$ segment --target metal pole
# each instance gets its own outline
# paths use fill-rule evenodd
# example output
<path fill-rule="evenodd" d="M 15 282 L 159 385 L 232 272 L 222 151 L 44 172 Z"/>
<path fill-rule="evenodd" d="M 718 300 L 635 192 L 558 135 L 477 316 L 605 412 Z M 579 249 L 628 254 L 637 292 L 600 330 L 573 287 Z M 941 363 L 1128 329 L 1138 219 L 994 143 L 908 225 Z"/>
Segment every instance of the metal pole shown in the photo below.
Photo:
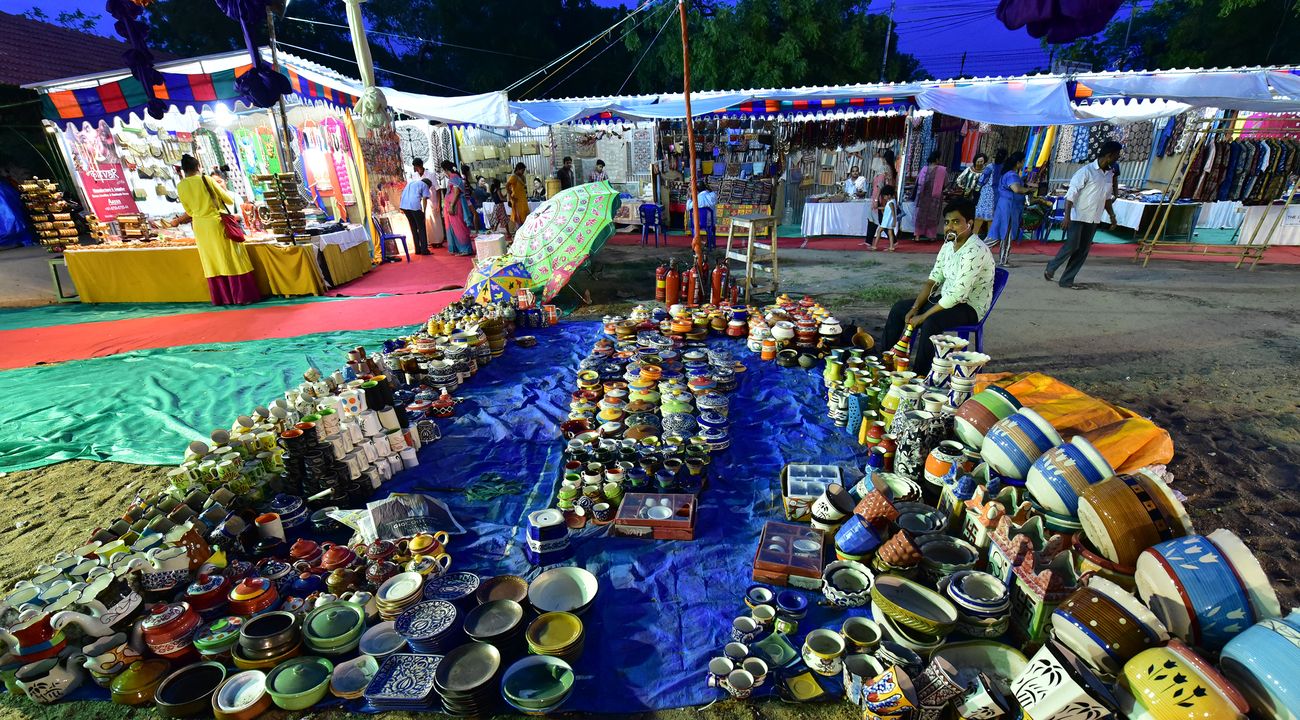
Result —
<path fill-rule="evenodd" d="M 695 256 L 696 268 L 703 268 L 703 245 L 700 230 L 696 152 L 691 104 L 689 44 L 686 16 L 685 0 L 678 0 L 679 17 L 681 27 L 683 62 L 683 78 L 685 105 L 687 139 L 690 168 L 690 189 L 692 201 L 692 212 L 693 228 L 692 246 Z M 697 282 L 703 282 L 704 278 L 697 278 Z"/>
<path fill-rule="evenodd" d="M 892 36 L 892 31 L 893 17 L 895 10 L 896 0 L 891 0 L 887 23 L 884 45 L 884 53 L 882 59 L 882 64 L 880 74 L 880 82 L 886 82 L 886 70 Z"/>
<path fill-rule="evenodd" d="M 278 100 L 280 119 L 280 133 L 277 133 L 277 145 L 282 154 L 282 172 L 294 172 L 295 163 L 292 151 L 292 143 L 284 100 L 282 95 Z M 280 69 L 278 58 L 273 10 L 268 6 L 267 15 L 268 34 L 272 58 L 273 67 L 278 73 Z"/>

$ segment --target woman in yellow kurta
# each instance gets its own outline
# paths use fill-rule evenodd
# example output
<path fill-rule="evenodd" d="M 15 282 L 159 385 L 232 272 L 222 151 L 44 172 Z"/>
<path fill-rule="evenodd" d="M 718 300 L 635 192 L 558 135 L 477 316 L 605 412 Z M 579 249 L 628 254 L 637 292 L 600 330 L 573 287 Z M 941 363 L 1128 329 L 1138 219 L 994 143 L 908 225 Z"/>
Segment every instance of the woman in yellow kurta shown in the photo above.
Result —
<path fill-rule="evenodd" d="M 204 274 L 208 282 L 212 303 L 216 305 L 246 305 L 262 299 L 262 295 L 257 285 L 248 253 L 242 244 L 233 242 L 227 238 L 220 217 L 223 207 L 233 203 L 233 198 L 221 187 L 202 174 L 198 160 L 189 155 L 183 155 L 181 164 L 185 177 L 177 186 L 177 193 L 186 213 L 173 222 L 173 226 L 186 222 L 192 222 Z"/>

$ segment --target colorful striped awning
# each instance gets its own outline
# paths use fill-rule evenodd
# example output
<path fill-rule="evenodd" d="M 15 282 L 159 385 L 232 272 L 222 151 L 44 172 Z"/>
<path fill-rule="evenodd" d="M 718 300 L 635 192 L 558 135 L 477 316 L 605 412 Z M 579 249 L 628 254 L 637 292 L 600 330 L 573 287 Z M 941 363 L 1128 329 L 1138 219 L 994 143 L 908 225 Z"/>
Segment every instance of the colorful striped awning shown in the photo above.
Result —
<path fill-rule="evenodd" d="M 132 76 L 94 87 L 50 92 L 42 97 L 45 117 L 57 123 L 83 122 L 94 124 L 101 120 L 110 120 L 134 113 L 143 116 L 147 99 L 143 85 Z M 158 98 L 181 110 L 192 108 L 198 111 L 204 106 L 220 101 L 234 102 L 241 97 L 235 88 L 236 80 L 251 69 L 252 64 L 212 73 L 184 74 L 162 72 L 164 82 L 152 88 Z M 351 108 L 356 100 L 355 96 L 309 80 L 290 68 L 284 68 L 295 94 L 311 102 L 324 102 L 338 107 Z"/>
<path fill-rule="evenodd" d="M 795 115 L 831 111 L 847 111 L 900 110 L 916 107 L 913 97 L 889 97 L 802 99 L 771 99 L 751 101 L 717 111 L 716 115 Z"/>

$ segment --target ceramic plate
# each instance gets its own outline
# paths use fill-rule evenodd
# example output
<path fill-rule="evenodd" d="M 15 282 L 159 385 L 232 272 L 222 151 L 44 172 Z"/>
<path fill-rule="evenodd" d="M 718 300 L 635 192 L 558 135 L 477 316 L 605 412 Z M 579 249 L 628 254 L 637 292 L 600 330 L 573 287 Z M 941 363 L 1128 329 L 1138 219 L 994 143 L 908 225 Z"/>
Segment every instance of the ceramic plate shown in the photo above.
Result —
<path fill-rule="evenodd" d="M 449 602 L 441 600 L 420 602 L 402 614 L 393 624 L 396 632 L 409 640 L 422 641 L 433 639 L 448 631 L 454 624 L 458 613 L 454 605 Z"/>
<path fill-rule="evenodd" d="M 801 702 L 807 702 L 815 700 L 825 695 L 826 691 L 819 684 L 810 670 L 796 676 L 784 679 L 783 681 L 792 699 Z"/>
<path fill-rule="evenodd" d="M 784 667 L 798 658 L 798 654 L 782 634 L 772 633 L 766 638 L 754 644 L 753 648 L 759 650 L 769 661 L 770 666 L 774 668 Z"/>
<path fill-rule="evenodd" d="M 360 650 L 363 654 L 375 656 L 384 657 L 398 651 L 406 645 L 406 639 L 395 631 L 395 622 L 383 622 L 369 628 L 360 638 Z"/>
<path fill-rule="evenodd" d="M 378 588 L 377 597 L 380 601 L 390 603 L 398 603 L 419 592 L 424 580 L 423 576 L 415 572 L 404 572 L 393 576 L 386 581 Z"/>
<path fill-rule="evenodd" d="M 532 606 L 541 612 L 573 612 L 588 606 L 596 596 L 598 588 L 597 578 L 586 569 L 574 567 L 559 567 L 542 573 L 531 583 L 528 594 Z"/>
<path fill-rule="evenodd" d="M 461 694 L 475 694 L 496 675 L 501 666 L 501 655 L 499 650 L 491 645 L 476 642 L 458 647 L 446 655 L 434 674 L 434 682 L 442 696 Z"/>
<path fill-rule="evenodd" d="M 431 655 L 395 654 L 385 660 L 366 688 L 364 695 L 368 700 L 389 703 L 425 703 L 434 691 L 434 676 L 443 660 L 443 656 Z"/>
<path fill-rule="evenodd" d="M 489 639 L 518 628 L 524 615 L 523 606 L 512 600 L 497 600 L 485 603 L 476 608 L 467 615 L 464 625 L 465 633 L 475 639 Z"/>
<path fill-rule="evenodd" d="M 478 575 L 468 572 L 454 572 L 426 582 L 423 591 L 424 600 L 432 600 L 455 601 L 473 593 L 478 589 L 481 581 Z"/>

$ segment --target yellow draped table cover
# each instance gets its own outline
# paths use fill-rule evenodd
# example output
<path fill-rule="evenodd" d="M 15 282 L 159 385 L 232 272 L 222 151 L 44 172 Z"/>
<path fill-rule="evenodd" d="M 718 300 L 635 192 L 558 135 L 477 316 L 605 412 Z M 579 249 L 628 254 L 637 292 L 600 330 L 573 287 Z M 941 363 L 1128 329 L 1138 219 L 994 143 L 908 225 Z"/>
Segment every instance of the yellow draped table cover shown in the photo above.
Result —
<path fill-rule="evenodd" d="M 196 247 L 174 247 L 67 250 L 65 256 L 67 267 L 82 302 L 210 302 L 211 298 Z M 264 294 L 286 296 L 324 294 L 325 283 L 315 258 L 316 248 L 311 245 L 285 245 L 246 242 L 258 287 Z M 345 260 L 339 268 L 350 267 Z"/>

